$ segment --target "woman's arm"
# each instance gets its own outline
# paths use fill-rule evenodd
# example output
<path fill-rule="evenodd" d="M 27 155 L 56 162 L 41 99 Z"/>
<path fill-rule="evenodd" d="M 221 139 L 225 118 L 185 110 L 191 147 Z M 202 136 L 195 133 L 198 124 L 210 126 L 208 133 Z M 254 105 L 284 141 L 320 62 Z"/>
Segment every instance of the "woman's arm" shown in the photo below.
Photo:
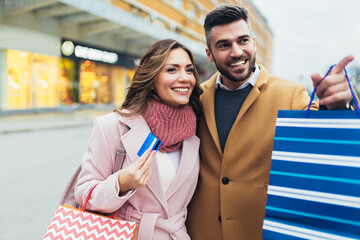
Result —
<path fill-rule="evenodd" d="M 121 207 L 134 193 L 134 191 L 130 191 L 126 194 L 119 196 L 120 188 L 118 179 L 122 170 L 112 173 L 114 164 L 117 146 L 120 144 L 121 130 L 120 131 L 116 128 L 116 124 L 119 124 L 118 120 L 110 115 L 101 117 L 97 117 L 94 121 L 93 131 L 89 139 L 88 146 L 82 159 L 81 166 L 82 169 L 75 187 L 75 197 L 78 203 L 82 205 L 91 189 L 96 185 L 91 198 L 86 207 L 88 210 L 94 210 L 106 213 L 110 213 L 115 211 Z M 119 127 L 126 128 L 123 125 Z"/>

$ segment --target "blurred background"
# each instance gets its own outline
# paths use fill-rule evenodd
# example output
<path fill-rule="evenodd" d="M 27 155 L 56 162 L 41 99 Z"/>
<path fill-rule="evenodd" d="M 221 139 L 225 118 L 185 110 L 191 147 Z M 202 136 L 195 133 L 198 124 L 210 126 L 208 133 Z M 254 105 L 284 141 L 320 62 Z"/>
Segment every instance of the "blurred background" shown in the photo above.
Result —
<path fill-rule="evenodd" d="M 349 53 L 360 59 L 360 33 L 356 30 L 360 20 L 360 2 L 353 0 L 336 1 L 332 0 L 270 0 L 90 0 L 0 0 L 0 239 L 41 239 L 55 211 L 61 194 L 68 180 L 79 164 L 90 134 L 93 119 L 97 116 L 110 112 L 122 103 L 135 69 L 136 63 L 149 47 L 158 40 L 171 37 L 184 44 L 193 52 L 201 81 L 208 79 L 217 70 L 206 58 L 203 25 L 206 14 L 216 6 L 224 2 L 241 5 L 248 9 L 250 19 L 257 46 L 257 62 L 263 65 L 275 75 L 302 83 L 311 91 L 312 87 L 310 77 L 311 72 L 325 73 L 327 68 Z M 357 59 L 348 67 L 355 88 L 360 84 L 360 65 Z"/>

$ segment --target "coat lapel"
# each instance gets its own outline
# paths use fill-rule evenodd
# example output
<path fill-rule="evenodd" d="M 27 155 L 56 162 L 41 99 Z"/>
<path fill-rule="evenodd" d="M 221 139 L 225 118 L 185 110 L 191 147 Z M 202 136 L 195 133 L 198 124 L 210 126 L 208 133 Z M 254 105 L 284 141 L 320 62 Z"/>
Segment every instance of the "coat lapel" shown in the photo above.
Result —
<path fill-rule="evenodd" d="M 198 152 L 200 141 L 198 137 L 196 136 L 192 136 L 184 141 L 183 143 L 180 164 L 175 176 L 172 181 L 166 193 L 166 198 L 169 199 L 183 184 L 189 176 L 193 170 L 196 164 L 197 160 Z"/>
<path fill-rule="evenodd" d="M 124 146 L 126 150 L 126 154 L 130 161 L 131 162 L 136 162 L 139 158 L 137 155 L 138 150 L 139 150 L 146 138 L 150 132 L 150 129 L 144 118 L 141 116 L 131 118 L 123 117 L 119 118 L 121 122 L 125 124 L 129 127 L 129 131 L 121 137 Z M 161 204 L 167 212 L 167 202 L 165 196 L 161 187 L 161 183 L 160 181 L 158 168 L 156 163 L 152 161 L 151 168 L 151 176 L 147 184 L 147 186 L 150 190 L 155 196 Z"/>
<path fill-rule="evenodd" d="M 266 84 L 268 77 L 268 72 L 261 66 L 263 65 L 259 65 L 261 71 L 259 76 L 256 82 L 254 87 L 252 89 L 249 94 L 246 98 L 243 104 L 235 121 L 233 125 L 233 126 L 237 126 L 240 120 L 245 113 L 255 101 L 259 95 L 260 93 L 260 89 Z"/>
<path fill-rule="evenodd" d="M 203 109 L 206 123 L 210 132 L 212 138 L 220 155 L 222 155 L 222 152 L 218 135 L 215 118 L 215 98 L 216 84 L 216 80 L 217 74 L 216 74 L 204 85 L 209 87 L 203 91 L 205 92 L 201 95 L 201 101 L 206 104 L 203 104 Z"/>

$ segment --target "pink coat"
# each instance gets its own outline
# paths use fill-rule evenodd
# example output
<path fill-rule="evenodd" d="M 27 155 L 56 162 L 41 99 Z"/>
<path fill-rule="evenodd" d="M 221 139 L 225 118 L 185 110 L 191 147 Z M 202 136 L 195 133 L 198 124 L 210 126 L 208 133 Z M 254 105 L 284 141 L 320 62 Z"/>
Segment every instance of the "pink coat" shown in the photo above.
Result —
<path fill-rule="evenodd" d="M 117 148 L 121 140 L 126 150 L 126 155 L 123 168 L 138 160 L 137 153 L 150 130 L 145 120 L 141 115 L 131 118 L 123 117 L 114 112 L 95 119 L 92 133 L 90 137 L 86 151 L 81 162 L 82 170 L 75 188 L 75 197 L 78 203 L 82 205 L 92 187 L 98 184 L 94 190 L 91 198 L 86 208 L 106 213 L 111 213 L 118 210 L 118 218 L 137 222 L 138 226 L 135 239 L 174 239 L 183 240 L 190 239 L 186 231 L 185 222 L 187 214 L 187 206 L 194 192 L 197 183 L 199 168 L 199 139 L 195 135 L 183 141 L 181 160 L 177 172 L 166 193 L 163 191 L 158 172 L 155 155 L 151 167 L 151 176 L 146 186 L 130 192 L 126 196 L 118 197 L 119 188 L 118 179 L 120 171 L 112 173 Z"/>

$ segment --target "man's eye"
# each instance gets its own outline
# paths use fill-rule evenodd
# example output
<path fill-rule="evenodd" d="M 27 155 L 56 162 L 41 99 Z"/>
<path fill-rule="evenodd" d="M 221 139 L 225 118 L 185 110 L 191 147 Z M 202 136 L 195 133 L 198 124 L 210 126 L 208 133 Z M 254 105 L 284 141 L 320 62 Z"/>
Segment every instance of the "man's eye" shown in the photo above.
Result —
<path fill-rule="evenodd" d="M 249 42 L 249 39 L 242 39 L 241 38 L 240 43 L 245 43 Z"/>
<path fill-rule="evenodd" d="M 221 44 L 217 47 L 221 48 L 225 48 L 229 46 L 229 44 Z"/>

